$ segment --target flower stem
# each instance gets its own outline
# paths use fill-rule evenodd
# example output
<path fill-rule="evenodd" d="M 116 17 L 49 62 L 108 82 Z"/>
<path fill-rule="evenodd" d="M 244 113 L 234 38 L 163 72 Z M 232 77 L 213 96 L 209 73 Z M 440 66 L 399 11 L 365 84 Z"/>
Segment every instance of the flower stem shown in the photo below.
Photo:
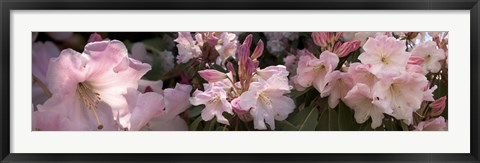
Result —
<path fill-rule="evenodd" d="M 52 97 L 52 93 L 51 93 L 43 82 L 39 80 L 36 76 L 32 74 L 32 78 L 34 83 L 36 83 L 41 87 L 44 92 L 49 98 Z"/>

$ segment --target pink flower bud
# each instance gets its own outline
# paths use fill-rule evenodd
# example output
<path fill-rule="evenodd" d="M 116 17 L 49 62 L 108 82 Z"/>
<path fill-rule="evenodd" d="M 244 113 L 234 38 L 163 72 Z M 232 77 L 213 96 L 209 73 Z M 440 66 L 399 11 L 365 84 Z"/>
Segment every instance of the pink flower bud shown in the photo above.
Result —
<path fill-rule="evenodd" d="M 344 43 L 339 45 L 337 44 L 341 42 L 339 42 L 336 44 L 334 52 L 336 54 L 340 57 L 344 57 L 351 53 L 352 52 L 356 50 L 360 47 L 360 44 L 361 42 L 357 40 L 355 40 L 353 41 L 346 42 Z"/>
<path fill-rule="evenodd" d="M 327 45 L 328 36 L 328 32 L 312 32 L 312 37 L 315 44 L 320 47 L 326 47 Z"/>
<path fill-rule="evenodd" d="M 253 37 L 252 33 L 251 35 L 250 33 L 245 39 L 243 43 L 244 46 L 245 44 L 247 48 L 250 49 L 251 44 Z"/>
<path fill-rule="evenodd" d="M 264 48 L 264 44 L 262 40 L 260 40 L 257 44 L 257 45 L 253 53 L 251 58 L 254 60 L 255 60 L 260 57 L 263 53 Z"/>
<path fill-rule="evenodd" d="M 227 69 L 234 74 L 235 74 L 235 70 L 232 63 L 231 62 L 227 62 Z"/>
<path fill-rule="evenodd" d="M 239 65 L 245 65 L 248 58 L 249 58 L 250 52 L 249 48 L 245 45 L 240 45 L 238 49 L 238 55 Z"/>
<path fill-rule="evenodd" d="M 338 40 L 342 37 L 343 33 L 344 32 L 336 32 L 335 35 L 335 37 L 333 41 L 337 41 Z"/>
<path fill-rule="evenodd" d="M 248 122 L 246 121 L 251 121 L 252 119 L 252 117 L 249 113 L 249 109 L 251 108 L 248 108 L 244 109 L 240 107 L 239 102 L 239 98 L 236 98 L 231 101 L 232 108 L 239 118 L 243 121 Z"/>
<path fill-rule="evenodd" d="M 97 33 L 92 33 L 89 38 L 88 41 L 88 43 L 93 42 L 102 41 L 103 40 L 101 36 L 102 35 L 100 35 Z"/>
<path fill-rule="evenodd" d="M 432 116 L 438 116 L 442 114 L 445 108 L 446 104 L 446 96 L 444 96 L 436 100 L 430 104 L 431 111 L 428 113 Z"/>
<path fill-rule="evenodd" d="M 250 59 L 247 60 L 246 69 L 246 74 L 249 76 L 255 72 L 257 67 L 257 64 L 253 61 Z"/>
<path fill-rule="evenodd" d="M 428 119 L 430 120 L 420 122 L 416 127 L 415 125 L 415 131 L 448 131 L 448 122 L 443 118 L 445 117 L 440 116 L 440 117 L 433 119 Z"/>
<path fill-rule="evenodd" d="M 421 65 L 424 61 L 424 59 L 422 57 L 418 56 L 410 56 L 408 60 L 408 64 Z"/>
<path fill-rule="evenodd" d="M 216 70 L 210 69 L 206 69 L 208 70 L 202 70 L 198 72 L 200 76 L 206 80 L 206 81 L 211 82 L 216 82 L 227 78 L 226 74 Z"/>

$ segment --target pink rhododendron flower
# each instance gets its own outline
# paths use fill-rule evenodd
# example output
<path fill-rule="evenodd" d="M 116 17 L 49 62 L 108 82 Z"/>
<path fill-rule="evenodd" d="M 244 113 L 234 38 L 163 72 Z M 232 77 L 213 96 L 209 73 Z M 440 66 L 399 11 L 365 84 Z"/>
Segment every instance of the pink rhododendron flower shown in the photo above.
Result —
<path fill-rule="evenodd" d="M 385 35 L 385 32 L 356 32 L 354 37 L 354 41 L 355 40 L 361 41 L 360 46 L 363 46 L 369 38 L 374 38 L 378 36 L 382 36 Z"/>
<path fill-rule="evenodd" d="M 185 121 L 178 116 L 181 113 L 191 106 L 187 101 L 189 100 L 190 94 L 192 87 L 189 85 L 177 84 L 175 88 L 168 88 L 164 90 L 164 95 L 156 92 L 151 92 L 141 93 L 131 88 L 125 97 L 129 105 L 131 112 L 131 116 L 130 120 L 131 126 L 128 130 L 153 130 L 157 131 L 168 130 L 187 130 L 188 128 Z"/>
<path fill-rule="evenodd" d="M 376 105 L 372 103 L 373 99 L 373 95 L 369 86 L 361 83 L 357 83 L 347 94 L 344 99 L 345 104 L 351 108 L 356 112 L 354 116 L 357 123 L 363 123 L 367 121 L 370 116 L 372 119 L 371 127 L 374 129 L 381 125 L 384 117 L 383 113 L 391 114 L 393 110 L 389 109 L 385 109 Z"/>
<path fill-rule="evenodd" d="M 371 71 L 371 65 L 368 65 L 355 62 L 355 63 L 350 64 L 350 66 L 348 70 L 348 72 L 352 78 L 355 83 L 361 83 L 365 84 L 370 87 L 374 87 L 372 86 L 379 80 Z"/>
<path fill-rule="evenodd" d="M 435 85 L 431 88 L 430 89 L 428 85 L 425 85 L 424 89 L 423 98 L 424 101 L 434 101 L 433 92 L 438 88 L 437 85 Z"/>
<path fill-rule="evenodd" d="M 225 59 L 226 59 L 229 57 L 235 57 L 235 55 L 237 47 L 238 42 L 235 34 L 226 32 L 222 32 L 220 35 L 220 36 L 216 43 L 215 48 L 219 54 L 222 61 L 221 63 L 224 63 Z"/>
<path fill-rule="evenodd" d="M 319 59 L 318 59 L 310 53 L 309 55 L 302 55 L 300 58 L 297 70 L 297 82 L 300 86 L 305 87 L 309 87 L 313 85 L 319 92 L 323 92 L 325 86 L 327 82 L 326 80 L 326 76 L 335 69 L 339 61 L 339 59 L 337 55 L 328 51 L 323 51 L 320 55 Z"/>
<path fill-rule="evenodd" d="M 298 91 L 303 91 L 307 89 L 307 87 L 304 87 L 298 83 L 298 80 L 299 76 L 297 75 L 293 76 L 290 78 L 290 80 L 289 84 L 293 85 L 293 88 Z"/>
<path fill-rule="evenodd" d="M 132 54 L 132 56 L 131 57 L 137 60 L 142 62 L 151 64 L 153 63 L 153 59 L 147 52 L 146 47 L 145 49 L 145 44 L 141 42 L 137 42 L 132 45 L 132 50 L 131 48 Z"/>
<path fill-rule="evenodd" d="M 425 60 L 424 61 L 422 65 L 424 69 L 425 70 L 431 72 L 436 73 L 441 70 L 441 65 L 440 61 L 445 59 L 445 52 L 441 49 L 437 49 L 437 46 L 435 42 L 431 41 L 427 41 L 427 42 L 418 45 L 413 48 L 412 53 L 413 56 L 417 56 L 421 57 Z"/>
<path fill-rule="evenodd" d="M 431 111 L 429 112 L 430 116 L 438 116 L 442 114 L 444 110 L 446 105 L 446 101 L 447 97 L 446 96 L 442 96 L 442 97 L 438 99 L 431 103 L 429 107 L 431 108 Z"/>
<path fill-rule="evenodd" d="M 245 92 L 239 97 L 239 101 L 238 103 L 241 109 L 249 110 L 254 120 L 254 128 L 257 129 L 263 130 L 267 129 L 266 122 L 273 131 L 275 128 L 275 120 L 285 120 L 290 113 L 294 110 L 295 106 L 294 101 L 290 98 L 283 94 L 289 93 L 291 88 L 288 84 L 288 79 L 280 74 L 275 74 L 267 80 L 261 79 L 263 78 L 258 78 L 258 82 L 252 82 L 249 87 L 249 90 Z"/>
<path fill-rule="evenodd" d="M 193 105 L 197 106 L 203 104 L 205 105 L 205 107 L 202 111 L 201 116 L 204 121 L 208 121 L 215 117 L 217 118 L 217 122 L 224 124 L 229 125 L 229 123 L 227 119 L 223 116 L 223 112 L 226 112 L 230 114 L 233 114 L 232 108 L 231 104 L 227 101 L 227 95 L 224 89 L 220 87 L 210 87 L 203 92 L 198 90 L 195 91 L 193 95 L 194 96 L 190 98 L 190 103 Z"/>
<path fill-rule="evenodd" d="M 415 130 L 418 131 L 448 131 L 448 124 L 444 117 L 440 116 L 440 117 L 421 122 L 416 126 L 415 125 Z"/>
<path fill-rule="evenodd" d="M 375 38 L 371 38 L 367 41 L 363 47 L 365 51 L 357 58 L 364 64 L 368 64 L 372 65 L 372 73 L 377 75 L 379 72 L 386 71 L 402 71 L 404 70 L 410 56 L 410 54 L 405 51 L 406 47 L 405 46 L 405 40 L 401 41 L 397 40 L 393 37 L 388 37 L 382 35 Z"/>
<path fill-rule="evenodd" d="M 328 104 L 330 108 L 334 108 L 338 105 L 340 98 L 343 101 L 348 92 L 353 86 L 354 85 L 353 80 L 350 75 L 350 74 L 343 72 L 338 71 L 334 71 L 330 73 L 329 73 L 326 78 L 327 84 L 325 88 L 324 92 L 321 92 L 321 97 L 324 97 L 329 96 L 328 99 Z"/>
<path fill-rule="evenodd" d="M 421 65 L 422 65 L 423 62 L 424 64 L 424 58 L 422 57 L 412 55 L 412 56 L 409 57 L 408 64 Z"/>
<path fill-rule="evenodd" d="M 177 46 L 179 55 L 177 57 L 177 63 L 185 63 L 189 61 L 190 59 L 200 57 L 202 53 L 202 52 L 199 45 L 197 45 L 197 41 L 194 41 L 190 32 L 178 32 L 178 38 L 173 41 L 178 42 Z"/>
<path fill-rule="evenodd" d="M 163 82 L 162 80 L 154 81 L 145 80 L 141 79 L 142 80 L 139 80 L 138 90 L 143 93 L 150 92 L 155 92 L 161 94 L 163 94 Z"/>
<path fill-rule="evenodd" d="M 291 54 L 290 54 L 286 56 L 283 60 L 285 64 L 284 64 L 289 72 L 292 73 L 290 72 L 295 72 L 296 70 L 297 64 L 296 66 L 297 58 L 295 55 Z"/>
<path fill-rule="evenodd" d="M 404 120 L 404 123 L 411 124 L 412 120 L 412 113 L 420 108 L 424 95 L 424 87 L 429 83 L 424 75 L 416 73 L 403 72 L 399 73 L 393 73 L 385 74 L 381 80 L 375 84 L 372 90 L 373 94 L 374 104 L 380 106 L 386 110 L 393 110 L 392 114 L 395 118 Z"/>
<path fill-rule="evenodd" d="M 287 71 L 285 66 L 281 65 L 276 65 L 278 66 L 269 66 L 263 69 L 257 68 L 256 72 L 256 76 L 263 78 L 264 80 L 268 80 L 271 77 L 276 74 L 278 75 L 286 78 L 288 76 L 289 72 Z"/>
<path fill-rule="evenodd" d="M 60 53 L 59 49 L 51 42 L 48 41 L 44 43 L 40 42 L 33 43 L 32 48 L 32 72 L 34 76 L 44 84 L 46 84 L 46 76 L 49 63 L 50 59 L 54 57 L 57 57 Z M 40 83 L 33 83 L 32 90 L 32 102 L 34 106 L 36 106 L 44 102 L 48 99 L 48 96 L 40 86 L 38 84 Z"/>
<path fill-rule="evenodd" d="M 49 90 L 52 92 L 53 96 L 42 105 L 38 105 L 38 110 L 34 116 L 34 126 L 40 130 L 94 130 L 98 129 L 115 130 L 114 121 L 116 121 L 123 127 L 128 128 L 131 114 L 123 94 L 127 93 L 127 89 L 131 88 L 137 89 L 139 79 L 150 69 L 150 65 L 141 63 L 128 57 L 127 49 L 124 44 L 119 41 L 114 40 L 89 43 L 82 54 L 69 49 L 63 50 L 58 58 L 51 60 L 47 73 L 47 81 Z M 48 118 L 48 116 L 55 116 L 55 118 Z"/>
<path fill-rule="evenodd" d="M 425 71 L 421 65 L 413 64 L 407 64 L 406 69 L 404 69 L 408 72 L 415 73 L 417 73 L 425 75 L 429 72 L 427 71 Z"/>
<path fill-rule="evenodd" d="M 153 92 L 141 93 L 134 89 L 129 89 L 125 96 L 131 113 L 129 130 L 133 131 L 137 131 L 143 128 L 152 118 L 161 116 L 165 112 L 165 108 L 164 97 L 160 94 Z"/>
<path fill-rule="evenodd" d="M 163 114 L 158 117 L 154 117 L 148 124 L 147 129 L 157 131 L 183 131 L 188 130 L 188 126 L 185 121 L 178 115 L 180 114 L 188 109 L 191 105 L 189 101 L 190 95 L 191 89 L 192 91 L 192 86 L 177 83 L 175 88 L 168 88 L 164 90 L 165 110 L 164 114 Z"/>
<path fill-rule="evenodd" d="M 48 41 L 43 43 L 41 42 L 37 42 L 33 43 L 32 48 L 32 71 L 33 75 L 34 75 L 43 82 L 46 82 L 46 76 L 49 63 L 51 58 L 53 58 L 59 56 L 60 52 L 60 51 L 54 43 Z"/>

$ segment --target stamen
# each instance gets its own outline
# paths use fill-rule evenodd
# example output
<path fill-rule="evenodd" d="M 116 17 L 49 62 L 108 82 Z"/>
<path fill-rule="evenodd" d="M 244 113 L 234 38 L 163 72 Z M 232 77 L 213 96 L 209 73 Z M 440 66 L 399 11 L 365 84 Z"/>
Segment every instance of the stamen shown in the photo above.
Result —
<path fill-rule="evenodd" d="M 77 91 L 82 99 L 86 108 L 92 111 L 96 120 L 97 125 L 99 126 L 96 128 L 100 130 L 103 129 L 103 126 L 100 121 L 98 115 L 96 111 L 97 107 L 97 106 L 101 100 L 100 95 L 99 93 L 95 92 L 94 91 L 87 83 L 79 83 L 77 89 Z"/>
<path fill-rule="evenodd" d="M 215 96 L 215 98 L 213 99 L 208 101 L 208 103 L 212 104 L 215 103 L 216 103 L 220 101 L 220 97 L 219 96 Z"/>
<path fill-rule="evenodd" d="M 260 93 L 259 97 L 261 101 L 265 104 L 270 107 L 272 107 L 272 103 L 270 99 L 263 93 Z"/>

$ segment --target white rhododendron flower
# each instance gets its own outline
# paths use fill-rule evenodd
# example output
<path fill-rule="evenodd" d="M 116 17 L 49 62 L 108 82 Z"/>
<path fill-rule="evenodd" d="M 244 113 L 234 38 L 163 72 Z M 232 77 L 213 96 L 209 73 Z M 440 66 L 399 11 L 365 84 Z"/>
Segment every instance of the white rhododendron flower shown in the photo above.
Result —
<path fill-rule="evenodd" d="M 381 125 L 384 117 L 383 113 L 392 114 L 393 110 L 388 108 L 386 109 L 378 106 L 373 103 L 373 95 L 369 86 L 362 83 L 358 83 L 346 94 L 344 101 L 346 105 L 353 109 L 355 112 L 354 116 L 357 123 L 363 123 L 367 121 L 370 116 L 372 120 L 371 127 L 374 129 Z"/>
<path fill-rule="evenodd" d="M 252 82 L 249 87 L 249 90 L 241 95 L 238 102 L 240 107 L 247 110 L 250 109 L 250 112 L 254 119 L 254 127 L 257 129 L 267 129 L 266 122 L 269 126 L 271 130 L 275 129 L 275 120 L 285 120 L 287 117 L 293 110 L 295 106 L 294 101 L 290 98 L 283 94 L 289 93 L 291 88 L 288 84 L 287 78 L 280 73 L 272 75 L 269 79 L 265 80 L 259 77 L 258 82 Z"/>
<path fill-rule="evenodd" d="M 405 51 L 406 47 L 405 46 L 405 41 L 397 40 L 393 37 L 382 36 L 376 36 L 378 37 L 368 39 L 363 48 L 365 51 L 357 58 L 364 64 L 370 64 L 372 73 L 376 75 L 383 71 L 403 71 L 408 61 L 410 54 Z"/>
<path fill-rule="evenodd" d="M 440 61 L 444 60 L 446 57 L 445 52 L 441 49 L 437 49 L 436 47 L 436 43 L 432 41 L 428 41 L 424 43 L 416 46 L 415 46 L 412 51 L 412 55 L 422 57 L 424 60 L 422 66 L 424 70 L 429 72 L 436 73 L 441 70 L 441 65 Z"/>

